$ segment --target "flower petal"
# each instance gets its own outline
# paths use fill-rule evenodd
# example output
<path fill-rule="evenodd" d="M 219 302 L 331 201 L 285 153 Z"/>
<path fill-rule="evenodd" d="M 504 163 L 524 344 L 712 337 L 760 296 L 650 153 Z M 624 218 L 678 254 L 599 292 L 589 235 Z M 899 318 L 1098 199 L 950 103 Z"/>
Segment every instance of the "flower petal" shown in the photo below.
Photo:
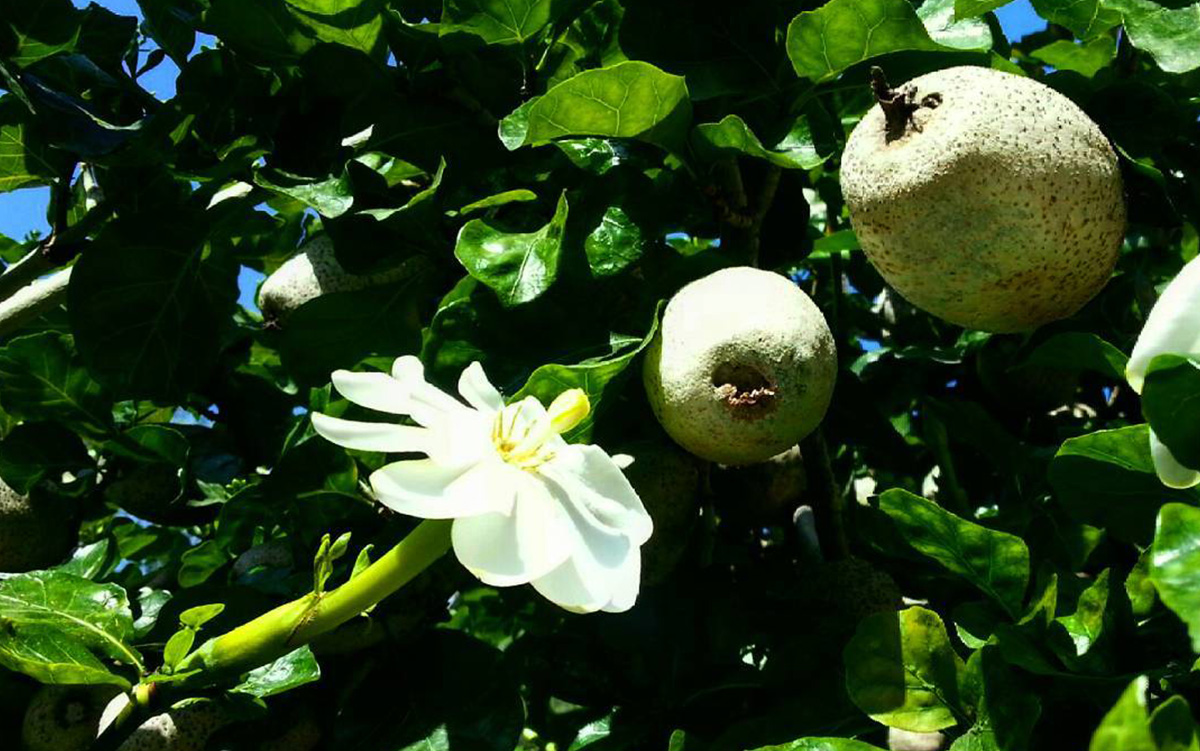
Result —
<path fill-rule="evenodd" d="M 360 373 L 343 370 L 333 372 L 331 377 L 336 390 L 343 396 L 354 403 L 367 408 L 387 413 L 405 415 L 409 413 L 408 390 L 399 382 L 387 374 L 378 372 Z"/>
<path fill-rule="evenodd" d="M 573 559 L 565 562 L 549 573 L 531 582 L 535 590 L 552 602 L 566 610 L 577 613 L 588 613 L 595 612 L 605 607 L 611 600 L 608 583 L 595 577 L 582 575 Z"/>
<path fill-rule="evenodd" d="M 319 413 L 312 413 L 311 418 L 313 426 L 317 433 L 329 441 L 348 448 L 369 451 L 394 452 L 426 452 L 430 443 L 429 431 L 423 428 L 386 423 L 364 422 L 346 420 Z"/>
<path fill-rule="evenodd" d="M 653 532 L 653 523 L 641 500 L 614 460 L 600 446 L 573 444 L 558 449 L 553 459 L 538 470 L 563 490 L 565 496 L 589 525 L 628 536 L 636 546 L 645 543 Z"/>
<path fill-rule="evenodd" d="M 511 514 L 491 513 L 456 520 L 452 529 L 452 542 L 458 560 L 483 582 L 496 586 L 511 586 L 523 584 L 542 576 L 562 564 L 570 555 L 573 541 L 578 539 L 571 528 L 566 513 L 545 487 L 526 473 L 506 468 L 504 481 L 497 478 L 498 472 L 493 472 L 493 483 L 506 484 L 515 496 Z"/>
<path fill-rule="evenodd" d="M 448 467 L 427 459 L 393 462 L 371 474 L 370 483 L 380 503 L 400 513 L 427 519 L 450 519 L 493 512 L 505 502 L 502 493 L 473 494 L 455 491 L 455 487 L 469 487 L 481 485 L 485 480 L 473 474 L 477 472 L 488 473 L 485 464 L 466 467 Z"/>
<path fill-rule="evenodd" d="M 488 412 L 497 412 L 503 409 L 504 405 L 502 396 L 487 378 L 480 363 L 476 361 L 463 370 L 458 383 L 458 390 L 461 395 L 471 406 L 477 410 Z"/>
<path fill-rule="evenodd" d="M 1200 472 L 1182 465 L 1174 456 L 1168 447 L 1159 440 L 1153 430 L 1150 430 L 1150 444 L 1152 459 L 1157 473 L 1163 484 L 1169 487 L 1179 489 L 1186 489 L 1200 484 Z"/>
<path fill-rule="evenodd" d="M 1200 259 L 1192 259 L 1167 287 L 1153 308 L 1136 343 L 1126 369 L 1127 380 L 1136 392 L 1141 392 L 1146 372 L 1153 358 L 1162 354 L 1200 355 Z"/>
<path fill-rule="evenodd" d="M 610 579 L 611 590 L 609 603 L 602 608 L 606 612 L 625 612 L 632 608 L 635 603 L 640 590 L 641 572 L 641 561 L 640 548 L 633 547 L 622 566 L 615 570 Z"/>

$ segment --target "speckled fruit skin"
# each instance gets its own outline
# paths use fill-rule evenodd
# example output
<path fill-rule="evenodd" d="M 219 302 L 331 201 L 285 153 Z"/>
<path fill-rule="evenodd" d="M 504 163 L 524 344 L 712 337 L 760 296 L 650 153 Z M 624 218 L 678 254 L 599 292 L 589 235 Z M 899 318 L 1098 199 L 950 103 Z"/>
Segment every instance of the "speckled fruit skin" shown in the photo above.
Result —
<path fill-rule="evenodd" d="M 43 568 L 59 563 L 69 552 L 75 541 L 75 528 L 68 509 L 57 499 L 35 491 L 28 496 L 21 495 L 0 481 L 0 572 L 14 573 Z"/>
<path fill-rule="evenodd" d="M 1115 265 L 1125 226 L 1123 194 L 1116 156 L 1104 134 L 1073 102 L 1048 87 L 1030 79 L 985 68 L 955 67 L 920 76 L 905 86 L 915 88 L 917 102 L 932 94 L 942 95 L 940 106 L 919 108 L 913 116 L 920 131 L 909 126 L 900 138 L 887 142 L 884 111 L 876 104 L 852 132 L 842 157 L 841 186 L 855 232 L 867 256 L 891 286 L 917 307 L 960 326 L 996 332 L 1020 332 L 1074 314 L 1104 286 Z"/>
<path fill-rule="evenodd" d="M 670 437 L 693 455 L 725 465 L 746 465 L 766 460 L 795 444 L 819 424 L 829 405 L 837 370 L 834 340 L 822 313 L 801 289 L 781 275 L 748 267 L 723 269 L 683 287 L 668 304 L 656 336 L 647 350 L 643 368 L 644 386 L 654 413 Z"/>
<path fill-rule="evenodd" d="M 22 751 L 85 751 L 93 745 L 99 728 L 101 717 L 106 705 L 121 690 L 114 686 L 42 686 L 35 695 L 26 710 L 21 731 Z"/>
<path fill-rule="evenodd" d="M 222 707 L 211 701 L 199 701 L 176 707 L 147 719 L 125 739 L 117 751 L 203 751 L 209 737 L 232 720 L 229 715 Z"/>
<path fill-rule="evenodd" d="M 258 293 L 258 306 L 267 320 L 280 320 L 305 303 L 322 295 L 337 292 L 355 291 L 407 278 L 426 262 L 415 257 L 395 268 L 372 274 L 353 274 L 345 270 L 336 259 L 333 243 L 327 235 L 320 235 L 304 245 L 298 253 L 284 263 L 263 282 Z"/>

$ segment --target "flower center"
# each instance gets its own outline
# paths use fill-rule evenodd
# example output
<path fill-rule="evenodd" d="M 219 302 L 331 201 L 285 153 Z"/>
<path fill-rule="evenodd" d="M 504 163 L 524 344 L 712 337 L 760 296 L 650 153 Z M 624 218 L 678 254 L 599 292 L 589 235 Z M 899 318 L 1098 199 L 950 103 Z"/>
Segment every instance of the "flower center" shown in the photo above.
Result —
<path fill-rule="evenodd" d="M 531 396 L 507 406 L 497 414 L 492 427 L 491 438 L 497 452 L 504 461 L 523 469 L 535 469 L 554 457 L 552 439 L 576 427 L 589 413 L 590 405 L 586 395 L 581 389 L 571 389 L 559 395 L 547 409 L 542 408 L 536 398 Z"/>

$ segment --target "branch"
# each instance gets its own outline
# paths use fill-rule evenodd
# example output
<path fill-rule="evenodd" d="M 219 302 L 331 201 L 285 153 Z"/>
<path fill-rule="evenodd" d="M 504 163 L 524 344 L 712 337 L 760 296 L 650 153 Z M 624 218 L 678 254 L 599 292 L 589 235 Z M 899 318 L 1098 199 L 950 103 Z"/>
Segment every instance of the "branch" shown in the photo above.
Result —
<path fill-rule="evenodd" d="M 8 298 L 0 302 L 0 337 L 5 337 L 20 329 L 50 310 L 64 304 L 72 269 L 67 267 L 43 279 L 36 279 L 31 283 L 19 289 Z"/>
<path fill-rule="evenodd" d="M 40 277 L 73 260 L 84 247 L 88 235 L 113 214 L 111 207 L 101 204 L 86 214 L 79 222 L 61 231 L 55 231 L 21 259 L 10 265 L 0 276 L 0 301 L 8 300 Z"/>

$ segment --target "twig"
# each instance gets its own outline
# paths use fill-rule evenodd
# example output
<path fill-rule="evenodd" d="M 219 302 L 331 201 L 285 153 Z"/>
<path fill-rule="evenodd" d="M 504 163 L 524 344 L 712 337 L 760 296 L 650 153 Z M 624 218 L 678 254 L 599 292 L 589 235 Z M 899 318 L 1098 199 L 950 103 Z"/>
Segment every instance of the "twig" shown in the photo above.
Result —
<path fill-rule="evenodd" d="M 801 442 L 801 453 L 809 480 L 808 485 L 813 494 L 814 510 L 826 512 L 816 517 L 824 531 L 820 539 L 831 541 L 831 545 L 825 546 L 831 561 L 849 557 L 849 545 L 844 523 L 845 503 L 844 495 L 834 476 L 828 448 L 821 429 L 818 428 Z"/>
<path fill-rule="evenodd" d="M 0 337 L 6 337 L 50 310 L 64 303 L 71 274 L 72 268 L 65 268 L 43 279 L 36 279 L 0 303 Z"/>
<path fill-rule="evenodd" d="M 0 277 L 0 302 L 9 299 L 40 277 L 70 261 L 81 251 L 88 235 L 112 214 L 112 208 L 102 203 L 84 216 L 79 222 L 61 231 L 55 231 L 46 239 L 22 258 L 9 266 Z"/>

